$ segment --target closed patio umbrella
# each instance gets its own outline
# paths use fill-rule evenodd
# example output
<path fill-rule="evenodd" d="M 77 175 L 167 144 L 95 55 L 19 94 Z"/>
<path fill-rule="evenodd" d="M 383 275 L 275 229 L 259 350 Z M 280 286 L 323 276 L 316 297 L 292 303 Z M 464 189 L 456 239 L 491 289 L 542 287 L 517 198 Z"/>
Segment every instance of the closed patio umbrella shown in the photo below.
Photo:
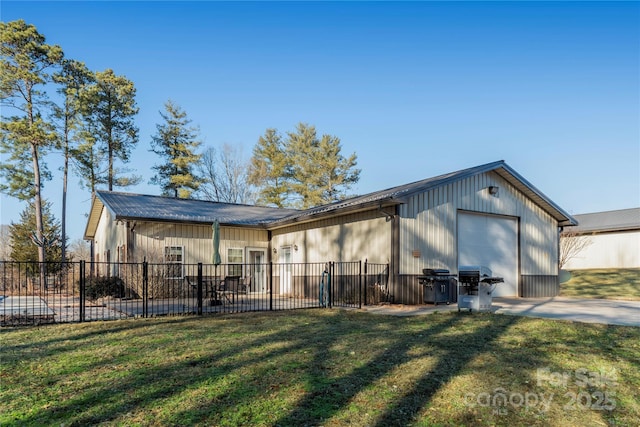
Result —
<path fill-rule="evenodd" d="M 212 225 L 212 248 L 213 250 L 212 261 L 215 267 L 214 280 L 212 286 L 212 297 L 211 304 L 218 304 L 217 296 L 216 291 L 218 284 L 217 285 L 218 275 L 217 270 L 219 265 L 221 264 L 221 259 L 219 246 L 220 244 L 220 227 L 217 218 Z"/>
<path fill-rule="evenodd" d="M 221 264 L 221 259 L 219 250 L 220 240 L 220 228 L 218 220 L 215 220 L 212 226 L 212 230 L 213 230 L 212 234 L 213 254 L 212 260 L 213 264 L 217 266 Z"/>

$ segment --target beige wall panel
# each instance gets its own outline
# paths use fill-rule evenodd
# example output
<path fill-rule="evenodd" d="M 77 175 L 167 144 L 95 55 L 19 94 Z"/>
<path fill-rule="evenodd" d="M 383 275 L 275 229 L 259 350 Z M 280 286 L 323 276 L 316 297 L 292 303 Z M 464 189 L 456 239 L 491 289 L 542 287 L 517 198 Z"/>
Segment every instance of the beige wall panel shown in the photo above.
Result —
<path fill-rule="evenodd" d="M 122 225 L 112 221 L 109 213 L 107 209 L 103 209 L 96 231 L 94 250 L 99 262 L 107 262 L 108 251 L 110 254 L 110 261 L 117 261 L 117 247 L 123 243 L 120 240 L 120 229 Z"/>
<path fill-rule="evenodd" d="M 389 263 L 391 240 L 391 222 L 387 222 L 383 215 L 375 211 L 371 211 L 303 224 L 297 225 L 274 231 L 272 238 L 272 246 L 279 251 L 283 246 L 298 247 L 298 251 L 292 250 L 293 262 L 357 261 L 367 260 L 373 263 Z M 279 261 L 277 253 L 272 260 Z"/>
<path fill-rule="evenodd" d="M 173 224 L 157 223 L 137 223 L 135 236 L 136 258 L 141 261 L 144 256 L 151 262 L 162 262 L 165 246 L 184 246 L 184 263 L 189 264 L 195 264 L 201 262 L 207 264 L 212 262 L 213 251 L 212 246 L 212 230 L 210 225 Z M 267 247 L 268 243 L 268 233 L 264 230 L 256 230 L 223 226 L 221 229 L 220 252 L 223 264 L 227 262 L 228 248 Z"/>

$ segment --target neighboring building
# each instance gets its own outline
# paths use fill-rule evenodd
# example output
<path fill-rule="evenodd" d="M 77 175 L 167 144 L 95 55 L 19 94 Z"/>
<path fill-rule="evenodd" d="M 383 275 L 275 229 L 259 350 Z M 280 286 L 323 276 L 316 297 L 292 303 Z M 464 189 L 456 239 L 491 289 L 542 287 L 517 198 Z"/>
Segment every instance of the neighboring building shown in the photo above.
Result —
<path fill-rule="evenodd" d="M 581 239 L 587 239 L 588 243 L 577 255 L 567 261 L 563 268 L 568 270 L 602 268 L 640 268 L 640 208 L 627 209 L 575 215 L 575 219 L 579 222 L 579 226 L 566 227 L 561 236 L 577 236 Z"/>
<path fill-rule="evenodd" d="M 573 218 L 502 161 L 498 161 L 302 211 L 280 209 L 99 191 L 94 198 L 84 238 L 94 242 L 96 261 L 117 262 L 146 260 L 212 263 L 211 226 L 216 219 L 221 225 L 220 249 L 223 264 L 255 264 L 267 262 L 300 263 L 335 261 L 365 261 L 389 264 L 391 292 L 396 302 L 415 304 L 422 302 L 422 288 L 415 279 L 426 268 L 445 268 L 456 274 L 460 265 L 484 265 L 506 281 L 496 288 L 496 296 L 552 296 L 558 294 L 558 227 L 578 224 Z"/>

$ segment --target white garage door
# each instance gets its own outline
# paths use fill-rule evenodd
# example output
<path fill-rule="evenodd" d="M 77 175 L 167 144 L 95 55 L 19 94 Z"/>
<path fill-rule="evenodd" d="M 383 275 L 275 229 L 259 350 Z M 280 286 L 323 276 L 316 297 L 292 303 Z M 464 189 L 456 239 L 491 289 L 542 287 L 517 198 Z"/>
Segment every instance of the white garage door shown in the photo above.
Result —
<path fill-rule="evenodd" d="M 494 297 L 501 296 L 518 296 L 518 239 L 517 220 L 513 218 L 508 218 L 490 215 L 463 213 L 458 213 L 458 259 L 459 265 L 479 265 L 489 267 L 495 277 L 504 277 L 504 283 L 497 284 L 493 295 Z"/>

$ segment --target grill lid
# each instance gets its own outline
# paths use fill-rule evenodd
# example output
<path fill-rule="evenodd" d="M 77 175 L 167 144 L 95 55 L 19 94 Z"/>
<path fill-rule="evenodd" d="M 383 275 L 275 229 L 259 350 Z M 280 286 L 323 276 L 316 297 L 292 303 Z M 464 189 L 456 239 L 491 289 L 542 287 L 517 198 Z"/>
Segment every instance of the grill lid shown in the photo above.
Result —
<path fill-rule="evenodd" d="M 479 277 L 491 277 L 492 273 L 491 269 L 485 266 L 472 265 L 459 266 L 459 273 L 465 275 L 476 275 Z"/>
<path fill-rule="evenodd" d="M 476 284 L 480 282 L 490 284 L 503 283 L 504 279 L 501 277 L 492 277 L 492 272 L 488 267 L 482 266 L 459 266 L 459 274 L 460 282 L 465 283 Z"/>
<path fill-rule="evenodd" d="M 441 276 L 450 275 L 450 271 L 446 269 L 434 269 L 426 268 L 421 271 L 423 271 L 423 275 L 428 276 Z"/>

